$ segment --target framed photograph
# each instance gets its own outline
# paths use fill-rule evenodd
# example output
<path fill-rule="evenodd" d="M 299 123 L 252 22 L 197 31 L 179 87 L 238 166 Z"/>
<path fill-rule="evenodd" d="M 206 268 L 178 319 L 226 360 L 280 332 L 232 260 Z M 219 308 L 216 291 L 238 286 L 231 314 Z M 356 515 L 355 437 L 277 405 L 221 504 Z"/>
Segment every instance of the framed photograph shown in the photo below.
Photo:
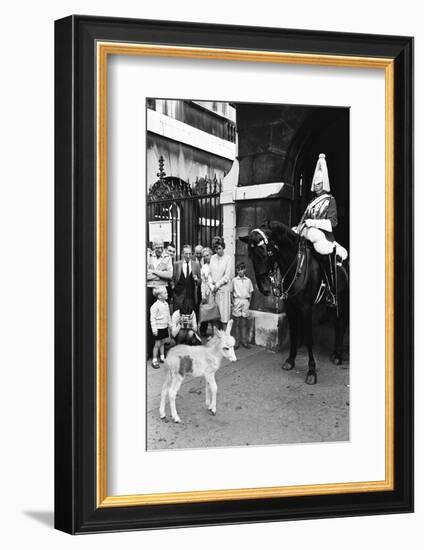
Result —
<path fill-rule="evenodd" d="M 55 527 L 69 534 L 405 512 L 413 511 L 413 38 L 404 37 L 77 16 L 70 16 L 55 23 Z"/>

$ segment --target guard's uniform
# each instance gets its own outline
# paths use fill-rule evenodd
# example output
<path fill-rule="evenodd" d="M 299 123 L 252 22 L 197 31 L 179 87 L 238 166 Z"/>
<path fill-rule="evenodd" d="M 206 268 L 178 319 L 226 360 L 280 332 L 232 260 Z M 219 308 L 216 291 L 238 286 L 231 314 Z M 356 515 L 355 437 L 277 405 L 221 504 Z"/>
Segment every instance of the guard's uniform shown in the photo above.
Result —
<path fill-rule="evenodd" d="M 330 193 L 330 186 L 326 161 L 325 154 L 320 154 L 313 177 L 311 187 L 311 191 L 318 193 L 314 199 L 309 203 L 301 220 L 295 231 L 313 243 L 314 248 L 319 254 L 328 255 L 332 253 L 335 249 L 338 256 L 344 261 L 347 257 L 347 251 L 335 241 L 333 230 L 337 225 L 338 221 L 337 216 L 337 208 L 335 199 Z"/>
<path fill-rule="evenodd" d="M 336 202 L 334 198 L 330 193 L 330 184 L 325 156 L 322 152 L 319 156 L 311 186 L 311 191 L 315 192 L 316 196 L 308 205 L 296 230 L 300 234 L 313 243 L 314 249 L 323 256 L 320 262 L 325 278 L 325 286 L 327 287 L 326 302 L 329 306 L 337 309 L 337 274 L 336 257 L 337 255 L 343 260 L 347 258 L 347 251 L 335 242 L 333 230 L 338 224 Z"/>
<path fill-rule="evenodd" d="M 330 221 L 331 225 L 331 231 L 322 229 L 328 241 L 334 242 L 333 230 L 337 225 L 338 222 L 337 217 L 337 208 L 335 199 L 332 195 L 327 193 L 322 195 L 311 201 L 306 210 L 305 218 L 320 220 L 326 219 Z"/>
<path fill-rule="evenodd" d="M 311 201 L 307 207 L 302 220 L 312 220 L 316 223 L 311 227 L 304 226 L 302 221 L 299 227 L 301 234 L 313 243 L 315 250 L 321 254 L 328 254 L 333 251 L 335 238 L 332 230 L 337 226 L 337 209 L 336 202 L 333 196 L 328 193 L 324 193 Z"/>

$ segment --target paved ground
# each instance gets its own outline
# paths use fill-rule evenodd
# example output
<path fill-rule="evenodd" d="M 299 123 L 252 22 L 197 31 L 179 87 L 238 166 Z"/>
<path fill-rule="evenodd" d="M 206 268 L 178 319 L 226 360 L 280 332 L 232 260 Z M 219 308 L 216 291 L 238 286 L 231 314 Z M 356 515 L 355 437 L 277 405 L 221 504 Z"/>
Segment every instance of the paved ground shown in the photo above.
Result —
<path fill-rule="evenodd" d="M 250 350 L 240 348 L 236 353 L 238 360 L 234 363 L 224 362 L 216 376 L 218 386 L 217 415 L 212 417 L 205 407 L 204 379 L 185 378 L 177 396 L 176 404 L 182 423 L 177 425 L 170 419 L 169 404 L 167 404 L 167 422 L 159 418 L 160 393 L 165 371 L 163 365 L 159 370 L 152 369 L 149 362 L 147 380 L 148 388 L 147 405 L 148 449 L 198 448 L 331 441 L 349 440 L 349 365 L 335 366 L 328 360 L 328 352 L 321 353 L 317 350 L 315 354 L 317 363 L 318 383 L 312 387 L 304 383 L 307 369 L 307 354 L 302 350 L 298 356 L 295 368 L 291 371 L 282 371 L 281 365 L 285 356 L 253 346 Z"/>

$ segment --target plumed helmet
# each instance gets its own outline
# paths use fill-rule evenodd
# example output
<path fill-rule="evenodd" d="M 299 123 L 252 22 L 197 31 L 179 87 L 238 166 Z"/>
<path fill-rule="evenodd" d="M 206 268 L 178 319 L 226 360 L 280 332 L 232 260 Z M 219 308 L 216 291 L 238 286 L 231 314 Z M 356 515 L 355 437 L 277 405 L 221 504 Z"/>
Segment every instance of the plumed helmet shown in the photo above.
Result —
<path fill-rule="evenodd" d="M 313 177 L 311 187 L 311 191 L 314 191 L 314 187 L 315 183 L 323 182 L 323 190 L 330 193 L 330 186 L 327 166 L 325 154 L 321 153 L 319 156 Z"/>

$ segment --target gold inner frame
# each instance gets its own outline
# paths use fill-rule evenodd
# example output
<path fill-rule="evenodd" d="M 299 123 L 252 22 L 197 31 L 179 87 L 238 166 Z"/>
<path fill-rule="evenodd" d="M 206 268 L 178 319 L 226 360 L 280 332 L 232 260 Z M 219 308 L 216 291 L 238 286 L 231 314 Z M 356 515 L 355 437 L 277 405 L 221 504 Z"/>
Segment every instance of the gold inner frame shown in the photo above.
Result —
<path fill-rule="evenodd" d="M 110 507 L 214 501 L 365 492 L 394 490 L 394 485 L 394 60 L 390 58 L 380 58 L 273 52 L 245 50 L 167 46 L 159 45 L 97 41 L 96 45 L 97 66 L 97 259 L 97 427 L 97 507 Z M 385 220 L 386 225 L 385 256 L 386 275 L 385 286 L 385 321 L 386 325 L 385 350 L 385 480 L 326 484 L 266 487 L 165 493 L 157 493 L 109 496 L 107 492 L 107 64 L 109 55 L 128 55 L 170 57 L 292 64 L 379 69 L 385 69 Z"/>

